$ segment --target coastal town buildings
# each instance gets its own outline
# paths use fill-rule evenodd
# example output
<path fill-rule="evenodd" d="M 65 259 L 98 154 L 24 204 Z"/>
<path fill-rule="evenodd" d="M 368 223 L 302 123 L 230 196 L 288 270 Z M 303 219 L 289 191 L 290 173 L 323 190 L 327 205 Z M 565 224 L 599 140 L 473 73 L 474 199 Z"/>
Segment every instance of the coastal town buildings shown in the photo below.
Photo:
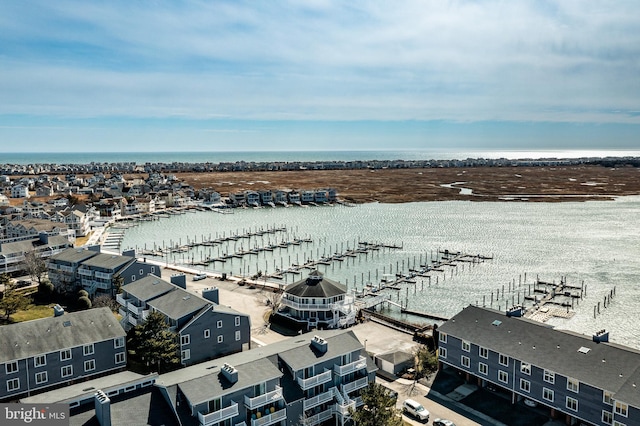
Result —
<path fill-rule="evenodd" d="M 34 252 L 42 258 L 46 260 L 55 255 L 65 250 L 73 247 L 73 243 L 65 236 L 50 236 L 46 233 L 42 233 L 36 236 L 30 236 L 0 240 L 0 273 L 16 274 L 24 271 L 25 266 L 24 263 L 27 253 Z"/>
<path fill-rule="evenodd" d="M 49 278 L 58 291 L 69 292 L 85 289 L 92 298 L 97 293 L 115 294 L 117 281 L 121 278 L 123 286 L 152 274 L 161 275 L 161 267 L 137 260 L 133 251 L 125 252 L 121 255 L 100 252 L 100 246 L 96 246 L 88 248 L 70 248 L 50 257 L 47 264 Z"/>
<path fill-rule="evenodd" d="M 603 329 L 590 337 L 566 331 L 558 330 L 544 324 L 520 317 L 521 309 L 512 309 L 506 313 L 476 306 L 468 306 L 438 328 L 439 361 L 442 368 L 452 368 L 464 375 L 467 381 L 482 387 L 489 387 L 511 399 L 512 403 L 523 401 L 545 408 L 549 416 L 571 425 L 580 423 L 598 425 L 640 425 L 640 351 L 608 342 L 609 333 Z"/>
<path fill-rule="evenodd" d="M 108 308 L 98 308 L 90 310 L 72 313 L 64 313 L 60 308 L 56 312 L 56 316 L 13 324 L 0 327 L 0 339 L 2 343 L 0 351 L 0 401 L 14 400 L 35 393 L 108 374 L 126 370 L 125 332 Z"/>
<path fill-rule="evenodd" d="M 356 318 L 355 297 L 347 293 L 347 288 L 342 284 L 326 278 L 321 272 L 316 270 L 311 272 L 307 278 L 293 283 L 286 287 L 281 302 L 281 308 L 275 315 L 282 317 L 287 321 L 294 324 L 296 329 L 309 330 L 316 328 L 341 328 L 354 324 Z"/>
<path fill-rule="evenodd" d="M 171 331 L 177 333 L 180 344 L 181 361 L 183 365 L 188 365 L 249 349 L 250 343 L 250 320 L 249 316 L 219 304 L 217 289 L 205 289 L 202 297 L 187 291 L 182 287 L 186 286 L 184 274 L 171 276 L 171 282 L 164 281 L 158 276 L 150 275 L 122 287 L 122 294 L 117 294 L 116 299 L 120 307 L 119 312 L 122 317 L 122 325 L 126 330 L 143 322 L 150 312 L 158 312 L 162 314 Z"/>

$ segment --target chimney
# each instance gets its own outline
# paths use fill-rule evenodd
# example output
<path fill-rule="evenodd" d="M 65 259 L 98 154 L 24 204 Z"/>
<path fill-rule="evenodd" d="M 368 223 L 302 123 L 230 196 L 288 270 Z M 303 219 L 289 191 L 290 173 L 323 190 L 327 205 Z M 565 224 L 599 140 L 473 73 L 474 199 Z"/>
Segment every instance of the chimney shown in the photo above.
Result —
<path fill-rule="evenodd" d="M 110 400 L 107 396 L 102 390 L 98 390 L 94 396 L 94 401 L 95 407 L 96 417 L 100 426 L 111 426 L 111 421 Z"/>
<path fill-rule="evenodd" d="M 593 337 L 593 342 L 600 343 L 608 343 L 609 341 L 609 332 L 608 332 L 604 329 L 602 329 L 594 334 Z"/>
<path fill-rule="evenodd" d="M 186 289 L 186 275 L 181 273 L 177 274 L 175 274 L 171 275 L 170 280 L 171 283 L 183 289 Z"/>
<path fill-rule="evenodd" d="M 216 287 L 210 287 L 212 288 L 207 288 L 202 290 L 202 297 L 216 304 L 219 304 L 219 295 L 218 288 Z"/>
<path fill-rule="evenodd" d="M 56 304 L 53 308 L 54 313 L 54 317 L 58 317 L 63 315 L 65 311 L 64 310 L 59 304 Z"/>
<path fill-rule="evenodd" d="M 312 339 L 311 340 L 311 346 L 317 350 L 322 353 L 326 353 L 328 348 L 328 342 L 324 339 L 317 335 L 314 335 Z"/>
<path fill-rule="evenodd" d="M 221 372 L 222 376 L 226 378 L 230 383 L 235 384 L 238 380 L 238 371 L 231 365 L 227 363 L 224 363 L 223 367 L 221 368 Z"/>

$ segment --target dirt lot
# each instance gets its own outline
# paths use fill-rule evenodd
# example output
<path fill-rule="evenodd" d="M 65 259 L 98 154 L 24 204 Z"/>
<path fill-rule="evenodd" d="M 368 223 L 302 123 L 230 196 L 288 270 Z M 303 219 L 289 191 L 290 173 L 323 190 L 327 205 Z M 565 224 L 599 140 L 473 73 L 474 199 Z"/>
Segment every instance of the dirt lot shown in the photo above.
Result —
<path fill-rule="evenodd" d="M 596 198 L 640 194 L 640 168 L 627 167 L 619 168 L 609 168 L 598 166 L 575 166 L 569 167 L 497 167 L 402 169 L 328 171 L 248 172 L 202 173 L 182 173 L 177 176 L 197 188 L 212 188 L 226 196 L 231 192 L 249 189 L 312 189 L 333 186 L 341 199 L 357 203 L 374 202 L 395 203 L 462 199 L 480 201 L 496 201 L 508 196 L 527 201 L 578 201 Z M 472 189 L 472 195 L 459 193 L 461 187 Z M 462 182 L 452 189 L 440 185 Z"/>

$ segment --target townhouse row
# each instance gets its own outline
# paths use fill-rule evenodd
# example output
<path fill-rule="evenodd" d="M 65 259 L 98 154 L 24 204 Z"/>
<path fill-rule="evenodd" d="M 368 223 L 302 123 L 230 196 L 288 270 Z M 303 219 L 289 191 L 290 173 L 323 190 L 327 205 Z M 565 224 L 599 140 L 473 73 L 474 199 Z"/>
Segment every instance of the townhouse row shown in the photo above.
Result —
<path fill-rule="evenodd" d="M 465 376 L 466 380 L 505 394 L 515 403 L 525 400 L 532 401 L 547 411 L 550 416 L 564 421 L 568 424 L 586 423 L 596 425 L 630 426 L 640 424 L 640 352 L 631 348 L 609 343 L 608 332 L 601 330 L 590 337 L 566 331 L 558 330 L 544 324 L 523 318 L 521 308 L 512 309 L 506 313 L 474 306 L 468 306 L 437 329 L 438 357 L 441 368 L 453 368 Z"/>

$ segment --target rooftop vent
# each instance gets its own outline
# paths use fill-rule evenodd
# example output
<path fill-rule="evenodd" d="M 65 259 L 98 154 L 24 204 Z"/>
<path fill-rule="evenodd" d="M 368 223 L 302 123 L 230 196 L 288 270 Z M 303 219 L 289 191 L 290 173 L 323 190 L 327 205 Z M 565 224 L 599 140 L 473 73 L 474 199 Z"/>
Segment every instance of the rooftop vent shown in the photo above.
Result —
<path fill-rule="evenodd" d="M 223 367 L 221 368 L 221 372 L 222 376 L 226 378 L 229 382 L 233 384 L 237 382 L 238 380 L 238 371 L 231 365 L 227 363 L 224 363 Z"/>
<path fill-rule="evenodd" d="M 608 332 L 604 329 L 602 329 L 594 334 L 593 337 L 593 342 L 600 343 L 605 342 L 605 343 L 609 342 L 609 332 Z"/>
<path fill-rule="evenodd" d="M 585 347 L 580 347 L 578 350 L 578 352 L 585 354 L 586 354 L 592 349 Z"/>
<path fill-rule="evenodd" d="M 501 325 L 502 323 L 502 321 L 498 320 L 494 320 L 492 323 L 492 325 L 497 326 Z"/>
<path fill-rule="evenodd" d="M 66 320 L 68 321 L 64 321 L 63 324 L 64 327 L 68 327 L 72 325 L 71 322 L 72 321 Z"/>
<path fill-rule="evenodd" d="M 328 343 L 325 339 L 315 334 L 311 340 L 311 346 L 316 349 L 322 353 L 326 353 L 328 348 Z"/>

